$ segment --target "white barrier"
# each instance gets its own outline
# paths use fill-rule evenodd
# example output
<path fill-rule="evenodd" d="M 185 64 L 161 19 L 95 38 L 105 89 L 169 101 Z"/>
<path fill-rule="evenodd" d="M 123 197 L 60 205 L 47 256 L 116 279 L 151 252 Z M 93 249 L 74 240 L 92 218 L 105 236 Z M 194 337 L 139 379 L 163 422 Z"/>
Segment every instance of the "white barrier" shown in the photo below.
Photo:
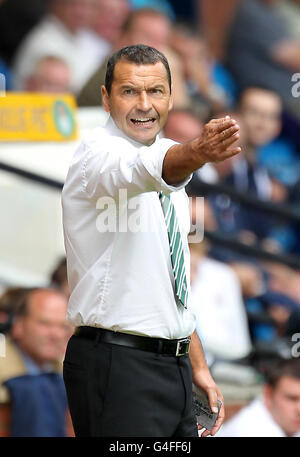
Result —
<path fill-rule="evenodd" d="M 50 274 L 58 261 L 64 254 L 62 230 L 60 192 L 40 184 L 32 182 L 0 170 L 0 210 L 1 214 L 0 235 L 0 286 L 5 287 L 9 285 L 23 286 L 44 285 L 48 284 Z M 77 116 L 79 127 L 79 140 L 74 142 L 20 143 L 0 143 L 0 161 L 12 166 L 63 182 L 67 173 L 69 162 L 80 140 L 93 128 L 104 123 L 107 115 L 101 108 L 85 108 L 78 110 Z"/>

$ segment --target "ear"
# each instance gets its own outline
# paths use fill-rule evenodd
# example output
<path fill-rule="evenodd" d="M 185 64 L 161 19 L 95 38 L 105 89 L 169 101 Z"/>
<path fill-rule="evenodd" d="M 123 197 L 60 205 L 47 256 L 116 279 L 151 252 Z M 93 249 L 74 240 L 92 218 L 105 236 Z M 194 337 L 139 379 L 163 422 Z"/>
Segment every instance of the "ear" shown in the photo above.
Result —
<path fill-rule="evenodd" d="M 109 100 L 109 96 L 107 91 L 104 85 L 102 85 L 101 88 L 102 101 L 102 105 L 103 109 L 107 112 L 110 112 Z"/>
<path fill-rule="evenodd" d="M 23 330 L 23 321 L 22 317 L 17 317 L 13 323 L 10 333 L 11 333 L 12 338 L 18 340 L 22 334 Z"/>

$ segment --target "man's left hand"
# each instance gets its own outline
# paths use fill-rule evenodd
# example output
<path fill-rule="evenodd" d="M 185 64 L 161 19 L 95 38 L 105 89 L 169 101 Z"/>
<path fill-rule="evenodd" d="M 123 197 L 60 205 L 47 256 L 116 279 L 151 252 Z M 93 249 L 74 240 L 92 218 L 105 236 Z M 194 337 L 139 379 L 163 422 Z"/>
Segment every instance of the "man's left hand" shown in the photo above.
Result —
<path fill-rule="evenodd" d="M 221 426 L 225 418 L 225 414 L 224 401 L 223 397 L 219 389 L 215 383 L 208 369 L 204 369 L 193 374 L 193 383 L 207 394 L 212 412 L 216 413 L 218 409 L 218 405 L 217 403 L 218 399 L 221 400 L 222 404 L 218 417 L 214 426 L 211 430 L 205 430 L 201 433 L 201 437 L 205 437 L 209 435 L 215 435 Z M 200 431 L 203 427 L 198 423 L 198 428 Z"/>

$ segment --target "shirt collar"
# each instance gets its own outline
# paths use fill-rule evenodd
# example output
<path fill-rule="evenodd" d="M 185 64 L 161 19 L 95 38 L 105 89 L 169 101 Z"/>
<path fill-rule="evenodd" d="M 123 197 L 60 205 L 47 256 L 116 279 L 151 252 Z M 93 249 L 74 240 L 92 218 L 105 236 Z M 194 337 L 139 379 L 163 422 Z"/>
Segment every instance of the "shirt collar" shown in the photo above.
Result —
<path fill-rule="evenodd" d="M 38 374 L 53 372 L 53 365 L 50 363 L 45 363 L 40 366 L 36 364 L 36 362 L 27 354 L 19 348 L 18 347 L 20 355 L 29 375 L 40 375 Z"/>

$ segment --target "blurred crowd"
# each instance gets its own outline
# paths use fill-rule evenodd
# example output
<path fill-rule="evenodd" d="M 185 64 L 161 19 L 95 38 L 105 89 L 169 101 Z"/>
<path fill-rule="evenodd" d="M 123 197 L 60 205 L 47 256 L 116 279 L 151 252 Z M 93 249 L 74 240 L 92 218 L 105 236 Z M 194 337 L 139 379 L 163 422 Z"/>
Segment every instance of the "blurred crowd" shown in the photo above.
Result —
<path fill-rule="evenodd" d="M 174 105 L 162 135 L 181 143 L 196 138 L 210 119 L 230 115 L 240 124 L 242 153 L 222 163 L 207 164 L 195 173 L 187 188 L 190 199 L 191 227 L 205 226 L 204 241 L 190 243 L 192 299 L 197 317 L 197 330 L 213 375 L 217 381 L 246 386 L 260 384 L 265 386 L 263 394 L 232 419 L 222 433 L 233 436 L 253 436 L 260 432 L 251 427 L 259 415 L 266 426 L 262 436 L 291 436 L 300 433 L 300 350 L 296 343 L 300 338 L 300 270 L 285 259 L 292 259 L 300 265 L 300 228 L 296 218 L 278 216 L 267 208 L 280 208 L 299 217 L 300 179 L 300 0 L 235 0 L 230 2 L 230 18 L 221 30 L 226 29 L 220 38 L 222 53 L 215 53 L 209 38 L 217 34 L 217 29 L 207 29 L 204 0 L 186 1 L 185 15 L 182 2 L 165 0 L 0 0 L 0 73 L 5 74 L 7 91 L 73 93 L 79 107 L 102 106 L 100 86 L 104 83 L 107 60 L 111 53 L 122 46 L 141 43 L 155 47 L 167 56 L 172 72 Z M 14 434 L 23 436 L 31 433 L 61 436 L 65 434 L 66 402 L 59 365 L 62 361 L 66 342 L 72 331 L 64 318 L 68 296 L 67 272 L 64 258 L 50 277 L 48 288 L 16 288 L 6 290 L 0 299 L 0 331 L 7 334 L 7 357 L 0 359 L 0 403 L 10 396 L 18 409 L 13 424 Z M 29 433 L 26 427 L 25 405 L 31 411 L 33 427 Z M 210 233 L 236 243 L 214 243 Z M 52 405 L 47 414 L 42 413 L 46 401 Z M 204 212 L 199 210 L 199 199 L 204 197 Z M 256 256 L 257 251 L 269 253 L 269 257 Z M 255 203 L 248 202 L 238 196 L 248 197 Z M 211 185 L 204 192 L 203 183 Z"/>

